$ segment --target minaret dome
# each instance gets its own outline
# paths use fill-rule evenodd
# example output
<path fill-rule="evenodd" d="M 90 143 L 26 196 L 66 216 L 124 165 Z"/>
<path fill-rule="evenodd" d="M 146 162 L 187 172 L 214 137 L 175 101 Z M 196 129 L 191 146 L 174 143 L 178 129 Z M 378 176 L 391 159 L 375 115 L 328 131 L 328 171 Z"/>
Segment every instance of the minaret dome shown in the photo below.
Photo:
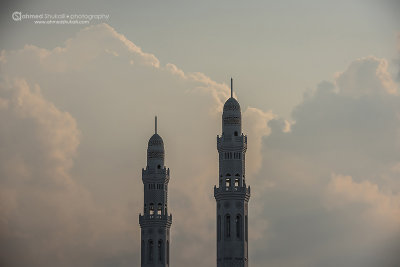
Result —
<path fill-rule="evenodd" d="M 238 102 L 234 97 L 233 99 L 233 81 L 231 78 L 231 96 L 225 103 L 223 108 L 222 123 L 222 131 L 223 135 L 237 136 L 241 134 L 241 111 L 240 106 Z"/>
<path fill-rule="evenodd" d="M 163 169 L 164 167 L 164 160 L 165 156 L 164 145 L 163 140 L 160 135 L 157 134 L 157 117 L 155 117 L 155 132 L 153 136 L 149 139 L 147 153 L 147 167 L 151 169 Z"/>

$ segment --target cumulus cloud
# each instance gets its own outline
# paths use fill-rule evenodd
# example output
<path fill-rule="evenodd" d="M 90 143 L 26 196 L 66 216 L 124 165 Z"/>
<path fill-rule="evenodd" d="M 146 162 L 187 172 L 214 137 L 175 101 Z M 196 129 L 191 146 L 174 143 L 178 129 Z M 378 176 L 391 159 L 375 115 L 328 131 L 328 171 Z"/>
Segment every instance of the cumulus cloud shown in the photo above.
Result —
<path fill-rule="evenodd" d="M 368 180 L 360 182 L 361 183 L 354 182 L 351 176 L 346 176 L 333 174 L 330 182 L 328 186 L 328 192 L 329 204 L 335 207 L 342 207 L 354 203 L 366 204 L 365 219 L 369 219 L 373 218 L 377 221 L 382 221 L 385 223 L 384 228 L 388 227 L 387 223 L 389 223 L 392 229 L 398 227 L 400 224 L 400 195 L 389 192 L 383 192 L 377 184 L 372 183 Z"/>
<path fill-rule="evenodd" d="M 8 264 L 40 266 L 131 266 L 139 263 L 139 229 L 137 217 L 142 205 L 142 185 L 140 170 L 145 167 L 146 143 L 152 133 L 153 115 L 159 114 L 159 132 L 165 140 L 167 165 L 172 175 L 169 190 L 170 211 L 174 219 L 172 231 L 171 259 L 175 266 L 186 266 L 195 262 L 199 265 L 213 265 L 215 250 L 215 201 L 213 197 L 213 186 L 217 180 L 217 155 L 215 137 L 220 131 L 222 105 L 229 95 L 227 84 L 214 81 L 202 73 L 187 73 L 170 63 L 162 65 L 154 55 L 147 53 L 105 23 L 83 29 L 63 45 L 50 50 L 27 44 L 23 49 L 1 52 L 2 86 L 0 102 L 2 124 L 9 126 L 0 131 L 0 139 L 5 148 L 1 151 L 2 219 L 1 243 L 4 248 L 9 241 L 13 244 L 2 251 L 1 260 Z M 260 139 L 269 133 L 267 123 L 275 115 L 249 107 L 244 113 L 247 121 L 245 131 L 255 142 L 250 145 L 257 164 L 250 168 L 255 174 L 260 167 Z M 259 229 L 265 229 L 265 221 L 259 224 Z M 25 257 L 16 257 L 22 253 Z"/>
<path fill-rule="evenodd" d="M 394 94 L 394 95 L 398 93 L 398 88 L 388 71 L 388 64 L 387 60 L 369 56 L 370 57 L 361 58 L 352 62 L 346 71 L 341 73 L 338 73 L 336 79 L 336 83 L 339 88 L 341 93 L 345 95 L 358 97 L 364 95 L 370 95 L 382 93 Z"/>
<path fill-rule="evenodd" d="M 268 126 L 268 122 L 276 118 L 276 115 L 271 112 L 273 111 L 265 112 L 256 108 L 249 107 L 245 112 L 243 117 L 244 127 L 246 129 L 249 131 L 250 135 L 248 139 L 248 147 L 246 171 L 248 173 L 251 175 L 258 172 L 261 167 L 262 160 L 262 156 L 261 152 L 262 138 L 270 134 L 270 129 Z"/>
<path fill-rule="evenodd" d="M 399 158 L 399 109 L 400 99 L 395 90 L 397 86 L 388 73 L 386 60 L 370 57 L 355 60 L 344 72 L 337 75 L 334 82 L 321 82 L 313 94 L 305 95 L 304 100 L 293 111 L 292 115 L 294 122 L 289 131 L 284 131 L 284 121 L 278 118 L 270 121 L 271 134 L 263 139 L 263 159 L 262 168 L 256 178 L 256 184 L 274 184 L 273 188 L 266 186 L 262 198 L 257 199 L 257 204 L 263 206 L 263 212 L 268 220 L 268 226 L 265 240 L 258 240 L 252 246 L 253 257 L 269 262 L 272 266 L 397 266 L 400 261 L 395 252 L 398 248 L 400 235 L 399 222 L 399 188 L 397 169 Z M 330 174 L 346 172 L 346 176 Z M 263 266 L 260 262 L 255 266 Z"/>
<path fill-rule="evenodd" d="M 171 63 L 164 64 L 105 23 L 84 28 L 62 45 L 50 50 L 30 45 L 18 50 L 1 52 L 0 116 L 2 124 L 0 139 L 2 146 L 0 171 L 1 261 L 7 264 L 39 266 L 130 266 L 139 264 L 139 229 L 137 215 L 141 210 L 143 200 L 141 170 L 146 164 L 146 144 L 153 131 L 153 115 L 159 115 L 158 131 L 164 139 L 166 151 L 166 166 L 172 169 L 169 193 L 170 211 L 173 215 L 171 257 L 174 266 L 215 266 L 215 202 L 212 189 L 217 180 L 217 165 L 216 136 L 221 130 L 221 114 L 224 101 L 230 96 L 227 84 L 214 81 L 203 73 L 188 73 Z M 248 135 L 247 180 L 252 189 L 250 204 L 250 258 L 252 266 L 389 266 L 389 258 L 395 267 L 398 259 L 381 251 L 394 251 L 398 243 L 398 214 L 400 126 L 398 86 L 389 75 L 387 61 L 376 57 L 366 57 L 354 61 L 331 82 L 323 82 L 292 111 L 293 124 L 271 112 L 250 107 L 242 103 L 244 134 Z"/>

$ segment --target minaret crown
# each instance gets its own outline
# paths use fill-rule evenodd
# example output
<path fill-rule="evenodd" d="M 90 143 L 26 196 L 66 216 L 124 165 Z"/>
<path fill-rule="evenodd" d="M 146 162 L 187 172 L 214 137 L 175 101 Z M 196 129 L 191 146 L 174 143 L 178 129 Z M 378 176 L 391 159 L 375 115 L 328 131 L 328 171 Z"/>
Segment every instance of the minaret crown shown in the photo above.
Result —
<path fill-rule="evenodd" d="M 241 110 L 240 105 L 237 100 L 233 97 L 233 80 L 231 77 L 231 96 L 225 103 L 223 108 L 222 123 L 222 131 L 224 135 L 240 135 L 241 133 Z"/>
<path fill-rule="evenodd" d="M 152 169 L 156 169 L 164 168 L 164 163 L 165 153 L 163 140 L 160 135 L 157 134 L 157 117 L 155 117 L 155 134 L 149 139 L 147 153 L 147 166 Z"/>

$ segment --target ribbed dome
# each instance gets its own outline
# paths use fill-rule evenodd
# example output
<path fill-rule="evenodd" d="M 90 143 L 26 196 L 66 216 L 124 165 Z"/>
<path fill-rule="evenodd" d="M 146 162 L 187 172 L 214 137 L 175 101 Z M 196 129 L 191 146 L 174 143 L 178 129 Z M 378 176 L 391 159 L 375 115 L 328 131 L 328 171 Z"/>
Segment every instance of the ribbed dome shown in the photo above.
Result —
<path fill-rule="evenodd" d="M 223 110 L 224 114 L 226 112 L 236 112 L 240 113 L 240 106 L 238 102 L 235 98 L 231 97 L 225 102 Z"/>
<path fill-rule="evenodd" d="M 157 150 L 164 149 L 163 139 L 156 133 L 149 139 L 148 145 L 148 149 L 153 149 Z"/>
<path fill-rule="evenodd" d="M 223 110 L 222 119 L 222 131 L 225 136 L 237 136 L 241 134 L 241 110 L 240 106 L 238 102 L 235 98 L 231 97 L 225 102 Z"/>
<path fill-rule="evenodd" d="M 223 126 L 240 126 L 241 124 L 241 113 L 240 106 L 237 100 L 236 99 L 231 97 L 226 101 L 224 105 L 222 119 L 223 117 Z M 223 130 L 225 130 L 224 127 Z M 237 131 L 237 129 L 234 130 Z"/>

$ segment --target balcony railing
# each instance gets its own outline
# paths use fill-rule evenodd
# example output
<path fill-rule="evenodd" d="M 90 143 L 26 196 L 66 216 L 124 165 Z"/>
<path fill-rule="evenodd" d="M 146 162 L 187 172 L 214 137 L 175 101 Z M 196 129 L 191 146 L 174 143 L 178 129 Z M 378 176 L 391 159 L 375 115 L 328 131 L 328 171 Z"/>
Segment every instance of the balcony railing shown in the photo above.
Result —
<path fill-rule="evenodd" d="M 172 215 L 162 215 L 154 214 L 152 215 L 148 214 L 144 214 L 146 215 L 139 214 L 140 221 L 141 220 L 146 219 L 163 220 L 172 220 Z"/>
<path fill-rule="evenodd" d="M 215 193 L 226 192 L 239 192 L 246 193 L 250 194 L 250 187 L 233 186 L 227 187 L 223 187 L 217 188 L 215 185 L 214 190 Z"/>

